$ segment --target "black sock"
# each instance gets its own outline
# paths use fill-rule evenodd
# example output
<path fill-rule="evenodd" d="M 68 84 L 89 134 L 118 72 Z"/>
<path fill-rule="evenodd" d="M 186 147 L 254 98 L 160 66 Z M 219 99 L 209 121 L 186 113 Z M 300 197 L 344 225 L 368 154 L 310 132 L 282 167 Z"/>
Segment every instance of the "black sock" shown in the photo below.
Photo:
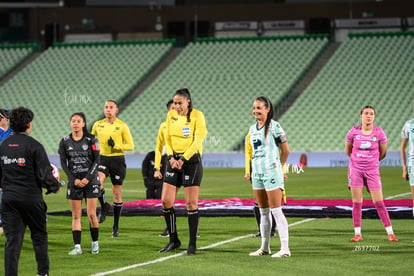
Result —
<path fill-rule="evenodd" d="M 198 209 L 194 210 L 189 210 L 188 213 L 188 221 L 190 237 L 189 245 L 191 245 L 196 246 L 196 242 L 198 229 L 199 221 L 199 213 Z"/>
<path fill-rule="evenodd" d="M 260 233 L 260 211 L 257 203 L 254 203 L 254 210 L 253 208 L 254 214 L 256 221 L 256 222 Z"/>
<path fill-rule="evenodd" d="M 81 244 L 81 230 L 72 230 L 72 232 L 73 240 L 74 244 Z"/>
<path fill-rule="evenodd" d="M 91 236 L 93 242 L 98 241 L 99 235 L 99 228 L 90 228 L 90 232 Z"/>
<path fill-rule="evenodd" d="M 178 238 L 178 237 L 176 229 L 176 221 L 175 210 L 173 206 L 172 208 L 164 209 L 162 210 L 165 220 L 170 238 L 170 242 L 175 242 Z"/>
<path fill-rule="evenodd" d="M 102 189 L 101 192 L 101 196 L 99 197 L 98 198 L 99 201 L 101 206 L 103 206 L 106 202 L 104 194 L 105 196 L 105 189 Z"/>
<path fill-rule="evenodd" d="M 121 214 L 122 207 L 123 203 L 118 203 L 114 202 L 113 208 L 114 218 L 114 223 L 113 227 L 119 227 L 119 222 Z"/>

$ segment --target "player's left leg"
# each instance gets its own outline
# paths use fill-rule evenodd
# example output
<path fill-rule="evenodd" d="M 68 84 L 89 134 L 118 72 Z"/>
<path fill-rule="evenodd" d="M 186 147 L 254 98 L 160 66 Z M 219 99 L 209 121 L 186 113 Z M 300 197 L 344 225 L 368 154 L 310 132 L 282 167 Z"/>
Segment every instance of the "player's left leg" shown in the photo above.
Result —
<path fill-rule="evenodd" d="M 382 190 L 371 190 L 370 192 L 375 208 L 376 206 L 377 212 L 379 217 L 384 226 L 388 236 L 388 240 L 392 242 L 398 242 L 399 240 L 395 237 L 392 226 L 388 211 L 384 203 L 383 198 Z"/>
<path fill-rule="evenodd" d="M 199 221 L 200 215 L 198 209 L 198 205 L 199 191 L 200 187 L 197 186 L 184 187 L 184 191 L 186 206 L 188 213 L 189 239 L 189 244 L 187 252 L 188 255 L 192 255 L 196 254 L 196 244 Z"/>
<path fill-rule="evenodd" d="M 113 226 L 112 237 L 119 237 L 119 223 L 123 204 L 122 199 L 122 185 L 118 185 L 114 184 L 112 186 L 113 198 L 114 202 L 113 209 L 114 221 Z"/>
<path fill-rule="evenodd" d="M 392 242 L 398 242 L 398 239 L 395 237 L 392 226 L 388 211 L 384 203 L 382 189 L 382 184 L 379 169 L 376 170 L 365 172 L 366 177 L 367 187 L 370 193 L 373 203 L 377 210 L 378 215 L 380 219 L 384 226 L 388 236 L 388 240 Z"/>
<path fill-rule="evenodd" d="M 281 188 L 277 188 L 277 189 L 266 192 L 268 193 L 269 203 L 271 208 L 271 212 L 276 222 L 277 228 L 279 235 L 281 246 L 281 250 L 276 253 L 271 256 L 277 258 L 290 257 L 291 255 L 289 245 L 289 236 L 288 223 L 284 214 L 282 210 L 281 204 L 283 195 L 283 191 Z"/>
<path fill-rule="evenodd" d="M 98 254 L 99 252 L 99 244 L 98 240 L 99 236 L 99 223 L 95 212 L 98 199 L 96 198 L 88 198 L 86 199 L 87 211 L 87 215 L 89 220 L 90 226 L 90 233 L 92 241 L 91 253 L 94 254 Z"/>

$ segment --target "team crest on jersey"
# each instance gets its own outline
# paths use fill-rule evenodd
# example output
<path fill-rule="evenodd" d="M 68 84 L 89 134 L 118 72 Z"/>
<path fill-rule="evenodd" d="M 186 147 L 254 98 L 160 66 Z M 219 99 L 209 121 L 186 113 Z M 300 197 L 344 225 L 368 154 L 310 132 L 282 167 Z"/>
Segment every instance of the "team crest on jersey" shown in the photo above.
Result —
<path fill-rule="evenodd" d="M 183 127 L 182 129 L 182 133 L 184 137 L 189 137 L 190 135 L 190 128 L 188 127 Z"/>
<path fill-rule="evenodd" d="M 88 145 L 87 144 L 83 144 L 82 147 L 82 148 L 85 152 L 88 148 Z"/>
<path fill-rule="evenodd" d="M 260 146 L 262 145 L 262 141 L 259 139 L 253 139 L 253 145 L 254 149 L 256 149 Z"/>
<path fill-rule="evenodd" d="M 373 136 L 372 139 L 372 141 L 376 142 L 377 141 L 377 137 L 375 136 Z"/>

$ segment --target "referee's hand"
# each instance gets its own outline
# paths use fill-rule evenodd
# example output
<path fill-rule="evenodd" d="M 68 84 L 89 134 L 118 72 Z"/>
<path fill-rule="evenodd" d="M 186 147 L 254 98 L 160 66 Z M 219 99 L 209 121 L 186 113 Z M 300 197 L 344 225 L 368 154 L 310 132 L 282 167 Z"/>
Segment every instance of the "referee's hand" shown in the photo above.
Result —
<path fill-rule="evenodd" d="M 114 147 L 115 144 L 114 141 L 110 135 L 110 138 L 108 140 L 108 145 L 112 147 Z"/>
<path fill-rule="evenodd" d="M 162 174 L 159 170 L 155 170 L 157 171 L 154 171 L 154 178 L 157 179 L 162 179 Z"/>

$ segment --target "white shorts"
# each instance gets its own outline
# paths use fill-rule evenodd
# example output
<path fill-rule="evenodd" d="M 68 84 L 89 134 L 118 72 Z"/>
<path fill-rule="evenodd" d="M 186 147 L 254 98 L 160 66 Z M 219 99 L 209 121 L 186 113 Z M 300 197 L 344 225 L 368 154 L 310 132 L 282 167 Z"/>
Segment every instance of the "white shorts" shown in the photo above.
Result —
<path fill-rule="evenodd" d="M 252 189 L 255 190 L 261 190 L 265 189 L 266 191 L 270 191 L 280 188 L 278 189 L 284 190 L 284 177 L 282 171 L 278 169 L 276 169 L 270 173 L 261 174 L 257 173 L 253 173 L 251 176 L 252 184 Z"/>

